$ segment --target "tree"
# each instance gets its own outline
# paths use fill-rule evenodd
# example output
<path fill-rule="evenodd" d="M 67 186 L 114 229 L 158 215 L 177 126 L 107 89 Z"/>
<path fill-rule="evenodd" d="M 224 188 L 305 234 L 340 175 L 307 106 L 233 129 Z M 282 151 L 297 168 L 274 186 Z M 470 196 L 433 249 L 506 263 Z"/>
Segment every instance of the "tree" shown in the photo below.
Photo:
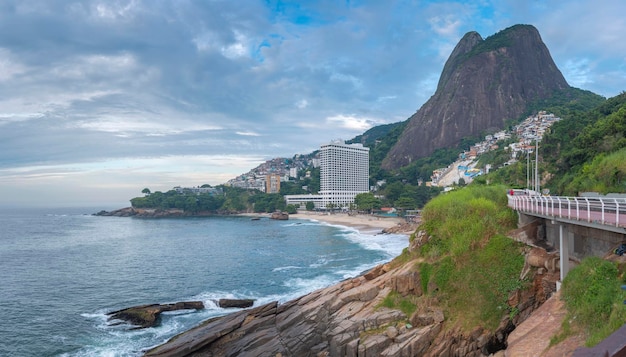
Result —
<path fill-rule="evenodd" d="M 404 185 L 400 182 L 394 182 L 389 184 L 388 184 L 386 188 L 385 189 L 385 195 L 388 200 L 392 202 L 396 201 L 402 194 L 403 193 L 405 189 Z"/>
<path fill-rule="evenodd" d="M 188 212 L 195 213 L 198 211 L 198 200 L 196 197 L 190 196 L 185 200 L 184 206 L 184 210 Z"/>
<path fill-rule="evenodd" d="M 150 195 L 151 192 L 149 188 L 144 188 L 141 192 L 145 195 L 148 196 L 146 195 Z"/>
<path fill-rule="evenodd" d="M 288 205 L 287 204 L 285 209 L 288 214 L 295 214 L 297 213 L 297 209 L 295 205 L 291 204 Z"/>
<path fill-rule="evenodd" d="M 366 193 L 360 193 L 355 196 L 354 202 L 359 210 L 365 210 L 371 213 L 374 208 L 380 208 L 380 201 L 375 197 L 373 193 L 368 192 Z"/>
<path fill-rule="evenodd" d="M 314 210 L 315 206 L 315 204 L 313 202 L 309 201 L 310 202 L 306 202 L 306 210 L 308 211 L 310 211 Z"/>
<path fill-rule="evenodd" d="M 395 203 L 395 207 L 399 209 L 414 209 L 416 208 L 416 204 L 415 199 L 412 198 L 407 196 L 401 196 Z"/>

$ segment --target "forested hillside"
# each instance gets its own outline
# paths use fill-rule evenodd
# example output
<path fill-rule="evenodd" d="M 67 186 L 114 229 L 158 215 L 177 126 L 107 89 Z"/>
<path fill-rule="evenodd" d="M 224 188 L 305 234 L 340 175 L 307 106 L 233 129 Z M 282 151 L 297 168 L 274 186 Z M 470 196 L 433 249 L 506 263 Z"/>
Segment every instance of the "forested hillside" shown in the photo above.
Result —
<path fill-rule="evenodd" d="M 572 113 L 568 120 L 564 120 L 554 125 L 552 132 L 545 139 L 539 151 L 545 162 L 545 169 L 551 174 L 546 183 L 557 193 L 568 195 L 575 195 L 579 192 L 586 191 L 597 191 L 602 193 L 615 192 L 626 192 L 626 92 L 608 100 L 591 111 Z"/>

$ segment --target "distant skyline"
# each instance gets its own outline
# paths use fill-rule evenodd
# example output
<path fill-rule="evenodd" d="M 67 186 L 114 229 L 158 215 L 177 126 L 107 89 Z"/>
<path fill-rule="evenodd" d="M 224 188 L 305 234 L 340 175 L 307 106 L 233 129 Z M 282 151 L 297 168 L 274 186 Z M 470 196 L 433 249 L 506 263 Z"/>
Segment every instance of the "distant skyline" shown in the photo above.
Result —
<path fill-rule="evenodd" d="M 141 195 L 142 188 L 165 191 L 177 186 L 219 185 L 270 159 L 309 153 L 335 138 L 350 139 L 374 126 L 406 120 L 433 95 L 446 59 L 465 33 L 476 30 L 484 39 L 516 23 L 535 26 L 569 85 L 612 98 L 626 89 L 626 18 L 626 2 L 616 1 L 269 1 L 83 0 L 4 0 L 0 2 L 0 207 L 39 205 L 117 208 L 129 205 L 128 199 Z"/>

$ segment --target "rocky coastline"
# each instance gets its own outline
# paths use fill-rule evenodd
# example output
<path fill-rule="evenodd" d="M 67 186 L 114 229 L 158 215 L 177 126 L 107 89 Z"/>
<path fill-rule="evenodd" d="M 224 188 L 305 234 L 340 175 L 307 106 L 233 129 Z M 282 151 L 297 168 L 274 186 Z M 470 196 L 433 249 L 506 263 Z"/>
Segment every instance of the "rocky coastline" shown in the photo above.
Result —
<path fill-rule="evenodd" d="M 531 346 L 526 343 L 528 336 L 519 337 L 520 331 L 527 331 L 523 325 L 544 302 L 559 299 L 554 296 L 558 274 L 548 269 L 541 258 L 550 255 L 540 249 L 529 249 L 528 264 L 539 264 L 527 278 L 533 281 L 531 290 L 514 292 L 509 298 L 509 305 L 519 312 L 513 317 L 504 317 L 495 332 L 480 328 L 467 332 L 446 323 L 449 319 L 438 306 L 437 302 L 421 307 L 409 317 L 399 310 L 382 307 L 381 302 L 392 292 L 405 296 L 419 296 L 423 295 L 420 274 L 414 269 L 415 260 L 398 265 L 393 262 L 378 266 L 362 275 L 316 291 L 283 304 L 276 302 L 244 309 L 209 320 L 192 329 L 182 333 L 163 344 L 145 352 L 146 356 L 326 356 L 501 356 L 538 355 L 548 348 L 549 337 L 544 333 L 533 337 Z M 309 219 L 353 227 L 364 231 L 408 235 L 414 232 L 420 222 L 407 222 L 398 218 L 380 218 L 369 215 L 352 216 L 345 214 L 322 215 L 317 213 L 308 212 L 296 215 L 297 219 Z M 102 216 L 154 218 L 195 216 L 176 210 L 145 210 L 130 207 L 110 212 L 103 211 L 96 214 Z M 563 350 L 553 346 L 545 356 L 569 355 L 580 343 L 574 342 Z M 558 329 L 561 321 L 557 319 L 542 320 L 542 329 Z M 417 237 L 409 246 L 408 251 L 416 249 L 426 238 L 423 232 L 416 232 Z M 564 316 L 556 307 L 548 312 L 549 316 Z M 269 218 L 268 214 L 242 214 L 255 218 Z"/>
<path fill-rule="evenodd" d="M 202 217 L 215 215 L 215 213 L 202 211 L 193 213 L 185 211 L 181 209 L 167 209 L 141 208 L 127 207 L 111 211 L 102 210 L 92 215 L 97 216 L 122 217 L 152 218 L 160 218 L 183 217 Z"/>
<path fill-rule="evenodd" d="M 532 289 L 512 293 L 507 304 L 520 312 L 513 317 L 505 315 L 496 331 L 487 331 L 480 327 L 468 332 L 446 323 L 450 317 L 446 316 L 435 301 L 427 306 L 419 306 L 415 313 L 408 315 L 399 310 L 382 307 L 382 301 L 392 292 L 405 296 L 423 296 L 420 273 L 414 270 L 415 260 L 402 264 L 388 263 L 377 267 L 362 275 L 316 291 L 283 304 L 274 302 L 209 320 L 198 326 L 173 338 L 169 341 L 146 352 L 144 356 L 316 356 L 366 356 L 475 356 L 504 355 L 509 334 L 526 319 L 554 293 L 556 275 L 544 269 L 537 269 L 532 278 Z M 418 249 L 420 242 L 426 239 L 423 232 L 419 238 L 414 240 L 408 250 Z"/>

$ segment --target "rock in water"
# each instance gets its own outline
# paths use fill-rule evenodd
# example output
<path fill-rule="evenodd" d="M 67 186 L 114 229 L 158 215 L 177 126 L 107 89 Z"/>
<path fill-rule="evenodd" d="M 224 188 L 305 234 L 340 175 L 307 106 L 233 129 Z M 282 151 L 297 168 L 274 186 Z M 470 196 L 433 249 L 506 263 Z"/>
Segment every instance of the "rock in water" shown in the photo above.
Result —
<path fill-rule="evenodd" d="M 220 307 L 225 308 L 247 308 L 252 306 L 254 302 L 254 300 L 250 299 L 219 299 L 218 304 Z"/>
<path fill-rule="evenodd" d="M 279 211 L 272 213 L 270 217 L 271 219 L 280 220 L 288 220 L 289 218 L 289 217 L 288 213 Z"/>
<path fill-rule="evenodd" d="M 116 311 L 109 313 L 109 320 L 113 320 L 117 319 L 126 321 L 141 328 L 151 327 L 158 324 L 160 314 L 164 311 L 169 311 L 193 309 L 204 309 L 204 304 L 200 301 L 190 301 L 188 302 L 179 302 L 172 304 L 154 304 L 142 305 Z"/>

